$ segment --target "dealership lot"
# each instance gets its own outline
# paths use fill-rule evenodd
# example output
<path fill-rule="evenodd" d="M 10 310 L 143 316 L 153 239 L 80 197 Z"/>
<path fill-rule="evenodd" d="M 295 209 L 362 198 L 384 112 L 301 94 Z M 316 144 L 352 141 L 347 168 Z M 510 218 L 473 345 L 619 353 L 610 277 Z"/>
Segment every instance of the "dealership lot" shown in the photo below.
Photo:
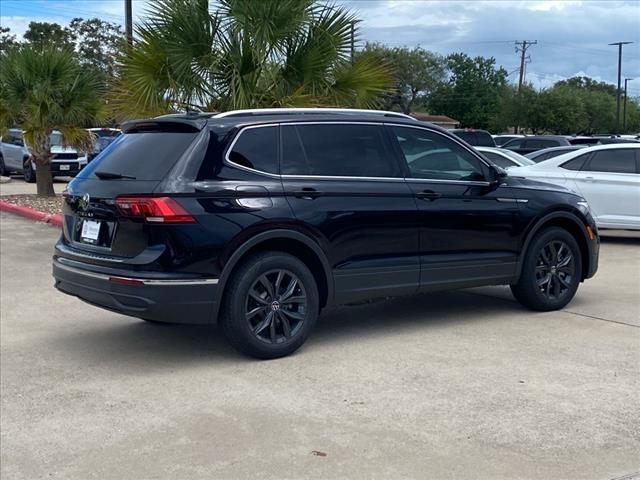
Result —
<path fill-rule="evenodd" d="M 507 288 L 499 287 L 426 295 L 334 310 L 324 314 L 313 337 L 296 355 L 274 361 L 256 362 L 237 355 L 215 332 L 207 328 L 149 324 L 98 309 L 54 291 L 50 274 L 50 255 L 58 230 L 2 213 L 0 217 L 1 309 L 1 477 L 6 478 L 255 478 L 258 471 L 265 478 L 615 478 L 638 471 L 640 454 L 640 301 L 640 234 L 628 232 L 609 233 L 602 242 L 600 271 L 594 279 L 582 285 L 575 300 L 563 312 L 531 313 L 512 301 Z"/>

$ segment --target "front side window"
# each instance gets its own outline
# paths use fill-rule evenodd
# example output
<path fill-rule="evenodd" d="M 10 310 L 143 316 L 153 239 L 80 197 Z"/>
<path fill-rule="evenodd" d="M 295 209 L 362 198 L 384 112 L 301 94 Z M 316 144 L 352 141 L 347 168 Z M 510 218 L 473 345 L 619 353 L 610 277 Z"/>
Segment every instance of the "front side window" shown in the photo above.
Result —
<path fill-rule="evenodd" d="M 611 150 L 601 150 L 594 153 L 589 163 L 583 170 L 595 172 L 620 173 L 636 173 L 635 149 L 613 149 Z"/>
<path fill-rule="evenodd" d="M 485 181 L 481 160 L 452 140 L 440 134 L 422 129 L 403 127 L 391 127 L 398 142 L 412 178 L 442 180 L 469 181 Z"/>
<path fill-rule="evenodd" d="M 378 125 L 352 124 L 311 124 L 307 125 L 281 125 L 282 147 L 281 174 L 288 175 L 338 176 L 357 177 L 400 177 L 399 166 L 386 146 L 384 128 Z"/>
<path fill-rule="evenodd" d="M 268 173 L 274 174 L 278 173 L 277 142 L 277 126 L 266 126 L 268 127 L 248 128 L 240 133 L 231 150 L 228 155 L 229 161 L 241 166 Z"/>

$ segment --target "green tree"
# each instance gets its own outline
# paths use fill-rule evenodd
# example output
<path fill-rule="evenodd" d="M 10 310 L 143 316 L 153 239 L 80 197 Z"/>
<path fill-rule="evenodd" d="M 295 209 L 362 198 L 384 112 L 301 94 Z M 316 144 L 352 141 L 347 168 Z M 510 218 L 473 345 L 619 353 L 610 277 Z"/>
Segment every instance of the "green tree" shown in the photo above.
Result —
<path fill-rule="evenodd" d="M 116 57 L 119 51 L 123 49 L 125 44 L 124 33 L 120 25 L 95 18 L 88 19 L 74 18 L 70 23 L 68 28 L 72 35 L 75 41 L 77 53 L 82 64 L 91 68 L 98 72 L 102 73 L 107 79 L 111 78 L 115 75 L 116 61 Z"/>
<path fill-rule="evenodd" d="M 31 21 L 23 37 L 27 42 L 35 45 L 42 46 L 50 45 L 59 48 L 73 48 L 75 39 L 72 32 L 68 29 L 56 23 L 40 22 Z"/>
<path fill-rule="evenodd" d="M 584 106 L 581 98 L 574 93 L 570 88 L 561 87 L 541 91 L 537 97 L 535 102 L 530 108 L 528 118 L 525 126 L 531 129 L 533 133 L 538 133 L 547 132 L 555 134 L 573 134 L 582 132 L 586 129 L 587 119 Z"/>
<path fill-rule="evenodd" d="M 127 50 L 120 61 L 120 69 L 110 102 L 120 117 L 158 114 L 187 107 L 221 110 L 242 108 L 325 105 L 367 107 L 378 105 L 380 94 L 388 92 L 393 86 L 389 70 L 372 55 L 360 55 L 352 61 L 350 57 L 351 32 L 355 17 L 342 7 L 325 5 L 309 0 L 219 0 L 215 13 L 208 11 L 208 0 L 160 0 L 151 6 L 144 21 L 136 26 L 137 41 L 134 48 Z"/>
<path fill-rule="evenodd" d="M 573 77 L 565 80 L 559 81 L 554 84 L 554 87 L 567 87 L 574 90 L 581 90 L 585 91 L 605 93 L 615 97 L 617 89 L 615 85 L 597 81 L 589 77 L 582 76 L 578 77 Z"/>
<path fill-rule="evenodd" d="M 435 114 L 443 114 L 455 118 L 465 127 L 488 128 L 499 109 L 499 100 L 507 84 L 507 72 L 502 67 L 497 68 L 493 57 L 489 58 L 479 57 L 472 58 L 463 53 L 457 53 L 446 56 L 446 63 L 449 73 L 449 80 L 432 94 L 429 103 L 430 111 Z"/>
<path fill-rule="evenodd" d="M 10 29 L 5 27 L 0 27 L 0 53 L 6 52 L 10 48 L 11 48 L 17 44 L 16 40 L 16 36 L 10 33 Z"/>
<path fill-rule="evenodd" d="M 81 127 L 96 123 L 101 117 L 103 106 L 100 96 L 102 86 L 92 75 L 86 75 L 71 51 L 66 49 L 57 49 L 51 46 L 35 46 L 27 44 L 4 53 L 0 57 L 0 131 L 12 125 L 19 125 L 25 131 L 25 139 L 30 148 L 36 164 L 37 193 L 41 196 L 50 196 L 54 195 L 51 173 L 49 165 L 51 156 L 49 142 L 49 137 L 53 130 L 59 130 L 62 134 L 63 143 L 87 151 L 91 146 L 92 138 L 88 131 Z"/>
<path fill-rule="evenodd" d="M 497 109 L 491 118 L 489 124 L 490 131 L 495 132 L 502 132 L 513 126 L 524 126 L 527 124 L 531 109 L 537 100 L 538 92 L 529 84 L 524 84 L 519 92 L 517 85 L 506 85 L 500 92 Z"/>
<path fill-rule="evenodd" d="M 374 54 L 392 68 L 394 78 L 397 91 L 389 95 L 386 101 L 387 110 L 397 106 L 403 113 L 409 114 L 417 106 L 424 106 L 427 96 L 446 80 L 446 66 L 442 57 L 437 54 L 418 47 L 411 49 L 404 47 L 389 48 L 379 43 L 367 43 L 363 50 L 364 54 Z"/>

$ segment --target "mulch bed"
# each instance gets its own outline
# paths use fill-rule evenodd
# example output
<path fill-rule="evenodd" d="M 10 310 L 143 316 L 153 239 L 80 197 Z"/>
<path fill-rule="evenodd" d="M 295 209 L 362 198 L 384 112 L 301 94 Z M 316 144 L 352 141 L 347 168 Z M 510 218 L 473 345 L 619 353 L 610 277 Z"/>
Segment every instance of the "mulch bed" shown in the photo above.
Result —
<path fill-rule="evenodd" d="M 62 208 L 62 199 L 61 195 L 57 195 L 54 197 L 39 197 L 34 194 L 22 194 L 18 195 L 4 195 L 0 197 L 1 200 L 17 205 L 34 209 L 45 213 L 54 214 L 61 214 Z"/>

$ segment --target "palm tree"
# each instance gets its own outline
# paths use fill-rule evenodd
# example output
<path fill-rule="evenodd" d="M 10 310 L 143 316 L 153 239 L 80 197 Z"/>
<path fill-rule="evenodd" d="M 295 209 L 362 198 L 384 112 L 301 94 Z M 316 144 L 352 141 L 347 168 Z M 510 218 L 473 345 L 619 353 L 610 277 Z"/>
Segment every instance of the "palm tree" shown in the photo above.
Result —
<path fill-rule="evenodd" d="M 49 137 L 53 130 L 60 130 L 63 144 L 75 147 L 79 150 L 88 151 L 92 143 L 92 138 L 88 131 L 81 127 L 96 123 L 102 118 L 103 104 L 101 99 L 102 87 L 98 79 L 84 72 L 71 51 L 58 49 L 54 47 L 36 47 L 28 45 L 23 45 L 0 55 L 0 130 L 14 125 L 24 129 L 24 136 L 36 164 L 37 194 L 41 196 L 54 196 L 50 164 L 51 156 L 49 142 Z"/>
<path fill-rule="evenodd" d="M 392 89 L 392 79 L 388 68 L 374 55 L 362 54 L 352 59 L 352 40 L 357 34 L 357 22 L 353 15 L 342 7 L 320 4 L 312 0 L 218 0 L 216 12 L 208 11 L 208 0 L 158 0 L 148 9 L 146 20 L 136 26 L 137 42 L 120 58 L 120 71 L 109 102 L 120 117 L 146 116 L 191 108 L 207 110 L 223 110 L 244 108 L 294 106 L 350 106 L 366 108 L 376 106 L 381 94 Z"/>

